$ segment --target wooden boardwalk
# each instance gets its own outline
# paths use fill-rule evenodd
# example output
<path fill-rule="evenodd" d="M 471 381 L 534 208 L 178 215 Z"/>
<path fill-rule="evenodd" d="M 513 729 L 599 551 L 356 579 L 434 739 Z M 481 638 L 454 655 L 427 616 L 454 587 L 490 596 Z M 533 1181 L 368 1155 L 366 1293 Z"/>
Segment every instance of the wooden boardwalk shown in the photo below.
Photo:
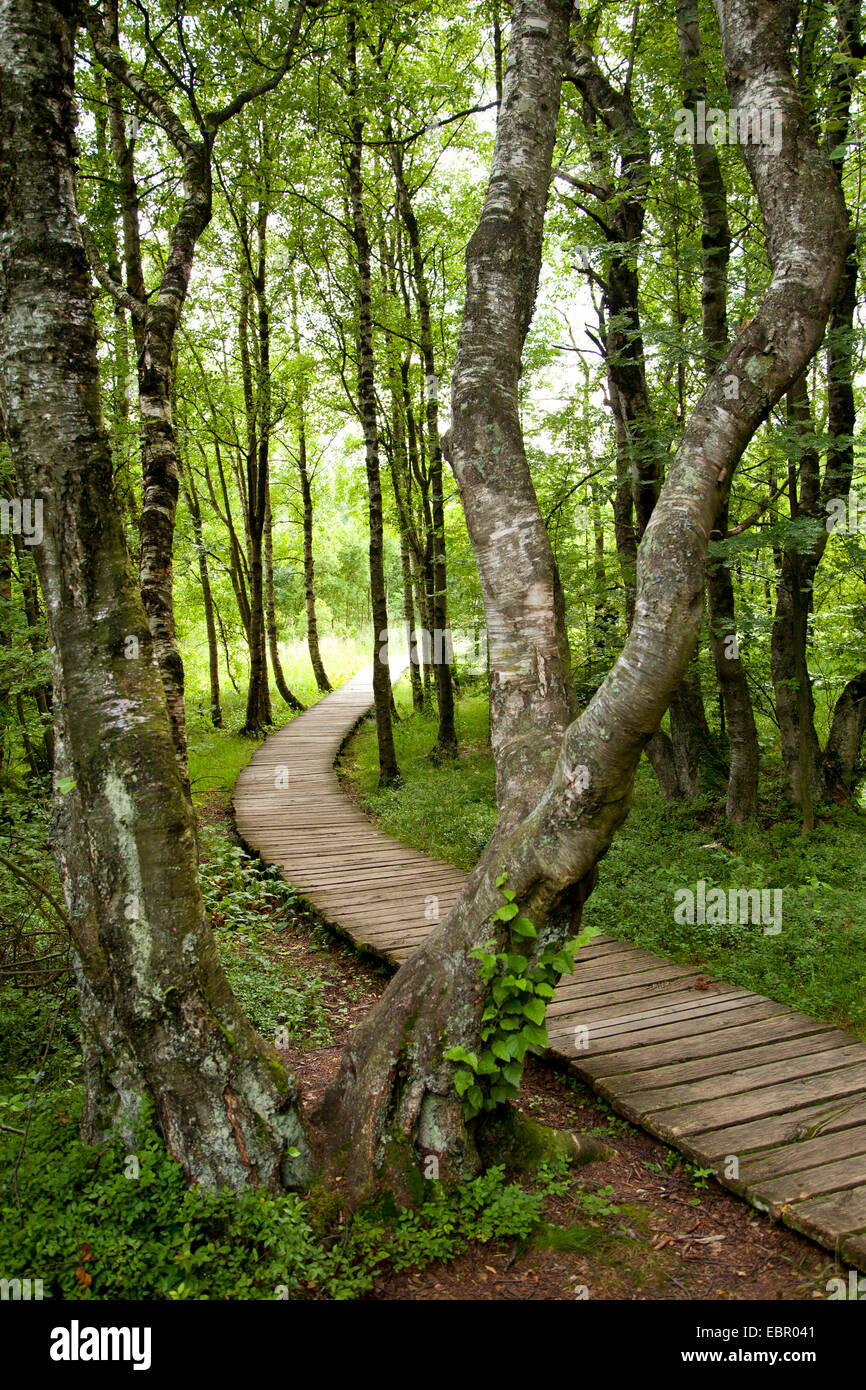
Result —
<path fill-rule="evenodd" d="M 574 975 L 562 979 L 547 1015 L 551 1054 L 605 1097 L 617 1111 L 683 1152 L 760 1209 L 813 1238 L 844 1261 L 866 1271 L 866 1047 L 851 1036 L 791 1008 L 672 963 L 625 942 L 602 935 L 579 952 Z M 265 740 L 238 778 L 233 799 L 239 834 L 349 938 L 394 962 L 402 963 L 453 905 L 466 877 L 454 867 L 408 848 L 376 829 L 340 788 L 333 766 L 343 741 L 372 704 L 372 677 L 369 668 Z M 395 661 L 391 673 L 396 678 L 405 663 Z"/>

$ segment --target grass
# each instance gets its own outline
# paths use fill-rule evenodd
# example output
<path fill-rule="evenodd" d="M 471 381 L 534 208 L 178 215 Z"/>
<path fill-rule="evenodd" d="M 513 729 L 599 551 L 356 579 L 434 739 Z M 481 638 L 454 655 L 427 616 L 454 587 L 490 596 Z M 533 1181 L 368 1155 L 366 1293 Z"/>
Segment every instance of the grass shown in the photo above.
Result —
<path fill-rule="evenodd" d="M 862 866 L 866 858 L 866 816 L 850 807 L 821 808 L 813 836 L 803 839 L 799 821 L 779 798 L 765 805 L 760 823 L 739 829 L 728 824 L 721 801 L 708 797 L 689 803 L 664 804 L 649 766 L 643 761 L 637 777 L 633 809 L 600 866 L 600 880 L 585 909 L 583 923 L 677 961 L 692 964 L 735 984 L 801 1009 L 866 1039 L 866 903 L 862 891 Z M 404 784 L 386 792 L 376 791 L 377 762 L 374 729 L 364 725 L 345 750 L 344 763 L 366 809 L 386 831 L 414 847 L 450 861 L 466 871 L 474 867 L 495 824 L 495 778 L 487 738 L 486 698 L 469 686 L 458 702 L 457 724 L 463 752 L 456 762 L 433 766 L 427 755 L 436 735 L 433 721 L 411 713 L 405 692 L 397 699 L 402 717 L 394 735 Z M 716 926 L 675 922 L 676 893 L 701 881 L 712 887 L 781 890 L 782 930 L 778 935 L 764 935 L 762 924 Z"/>

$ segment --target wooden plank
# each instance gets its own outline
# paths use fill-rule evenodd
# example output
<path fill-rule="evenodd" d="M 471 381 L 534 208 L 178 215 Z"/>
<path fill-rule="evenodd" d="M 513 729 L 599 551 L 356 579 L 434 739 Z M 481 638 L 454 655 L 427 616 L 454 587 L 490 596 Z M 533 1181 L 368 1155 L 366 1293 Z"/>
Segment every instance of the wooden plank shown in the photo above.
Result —
<path fill-rule="evenodd" d="M 701 1131 L 774 1115 L 786 1114 L 811 1101 L 841 1099 L 860 1096 L 866 1089 L 866 1060 L 856 1065 L 847 1065 L 834 1071 L 741 1093 L 713 1101 L 657 1109 L 652 1102 L 645 1102 L 646 1112 L 656 1126 L 662 1127 L 673 1136 L 693 1135 Z M 624 1103 L 617 1096 L 618 1106 Z"/>
<path fill-rule="evenodd" d="M 741 1160 L 739 1166 L 739 1181 L 751 1186 L 788 1174 L 795 1173 L 857 1155 L 866 1156 L 866 1123 L 810 1140 L 784 1143 L 758 1152 Z M 866 1168 L 866 1163 L 862 1157 L 861 1163 Z"/>
<path fill-rule="evenodd" d="M 786 1223 L 817 1240 L 831 1249 L 847 1235 L 866 1230 L 866 1183 L 857 1188 L 814 1198 L 787 1206 L 784 1214 Z"/>
<path fill-rule="evenodd" d="M 780 1215 L 782 1207 L 821 1195 L 825 1195 L 864 1186 L 866 1182 L 866 1157 L 862 1154 L 824 1164 L 748 1185 L 749 1196 L 753 1194 L 762 1202 L 769 1206 L 774 1215 Z"/>
<path fill-rule="evenodd" d="M 650 1085 L 645 1078 L 644 1084 L 632 1088 L 628 1079 L 608 1078 L 599 1086 L 603 1091 L 614 1090 L 623 1104 L 655 1109 L 709 1099 L 735 1096 L 744 1091 L 753 1092 L 762 1087 L 830 1072 L 853 1063 L 864 1062 L 863 1049 L 855 1043 L 844 1046 L 740 1069 L 729 1068 L 704 1078 L 690 1081 L 680 1081 L 673 1085 L 655 1085 L 655 1077 Z"/>
<path fill-rule="evenodd" d="M 594 1026 L 598 1027 L 600 1033 L 632 1027 L 646 1027 L 654 1022 L 673 1021 L 677 1015 L 710 1016 L 719 1009 L 739 1001 L 754 997 L 748 992 L 728 988 L 724 993 L 710 994 L 681 990 L 673 993 L 658 1002 L 646 1001 L 646 1008 L 636 1009 L 626 1005 L 602 1001 L 568 1009 L 570 1031 L 580 1025 L 588 1027 L 592 1036 Z M 566 1015 L 557 1015 L 551 1036 L 564 1025 Z"/>
<path fill-rule="evenodd" d="M 580 993 L 572 993 L 563 998 L 557 990 L 548 1012 L 548 1018 L 554 1019 L 564 1015 L 573 1015 L 588 1022 L 590 1014 L 597 1016 L 603 1011 L 626 1014 L 635 1000 L 645 1002 L 652 1010 L 661 1009 L 673 1002 L 690 1002 L 694 995 L 708 998 L 729 997 L 730 987 L 720 985 L 713 991 L 697 990 L 681 977 L 659 981 L 651 988 L 626 977 L 614 987 L 595 992 L 591 983 Z"/>
<path fill-rule="evenodd" d="M 705 1155 L 714 1163 L 727 1154 L 743 1155 L 765 1151 L 771 1146 L 797 1146 L 802 1142 L 866 1124 L 866 1098 L 856 1095 L 812 1102 L 751 1121 L 746 1121 L 681 1136 L 678 1146 L 691 1155 L 698 1153 Z"/>
<path fill-rule="evenodd" d="M 790 1041 L 807 1049 L 813 1039 L 827 1037 L 848 1037 L 818 1021 L 804 1018 L 802 1022 L 785 1012 L 739 1026 L 737 1036 L 732 1035 L 730 1022 L 725 1026 L 715 1027 L 689 1039 L 688 1048 L 689 1062 L 683 1062 L 684 1050 L 681 1040 L 630 1046 L 620 1052 L 612 1051 L 594 1061 L 595 1076 L 636 1075 L 642 1071 L 669 1066 L 700 1067 L 704 1061 L 713 1067 L 720 1057 L 737 1057 L 745 1066 L 747 1057 L 781 1040 L 783 1044 Z"/>
<path fill-rule="evenodd" d="M 556 1034 L 550 1033 L 551 1041 L 555 1036 L 558 1049 L 570 1060 L 574 1057 L 585 1058 L 590 1065 L 608 1053 L 619 1053 L 623 1047 L 665 1043 L 677 1039 L 689 1039 L 703 1036 L 710 1028 L 714 1030 L 722 1026 L 739 1028 L 752 1021 L 782 1016 L 787 1012 L 785 1007 L 768 1000 L 755 1001 L 749 998 L 734 1000 L 718 1008 L 710 1018 L 698 1006 L 692 1012 L 646 1025 L 637 1024 L 608 1028 L 597 1027 L 589 1034 L 588 1047 L 573 1051 L 573 1029 L 561 1030 Z"/>

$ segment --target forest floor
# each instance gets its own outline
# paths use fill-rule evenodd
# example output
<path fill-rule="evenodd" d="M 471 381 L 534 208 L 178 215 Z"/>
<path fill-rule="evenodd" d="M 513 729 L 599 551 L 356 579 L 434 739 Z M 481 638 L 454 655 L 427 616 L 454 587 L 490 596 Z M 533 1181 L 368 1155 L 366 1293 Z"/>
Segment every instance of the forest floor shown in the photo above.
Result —
<path fill-rule="evenodd" d="M 805 1300 L 827 1298 L 827 1281 L 842 1272 L 822 1248 L 761 1216 L 671 1149 L 619 1118 L 598 1096 L 572 1076 L 532 1058 L 525 1073 L 519 1106 L 533 1118 L 556 1128 L 594 1134 L 609 1146 L 609 1156 L 575 1171 L 568 1193 L 546 1199 L 546 1223 L 527 1244 L 479 1243 L 453 1259 L 398 1273 L 382 1272 L 370 1297 L 377 1300 Z M 284 1059 L 301 1084 L 306 1104 L 315 1102 L 335 1074 L 343 1044 L 353 1028 L 384 991 L 391 972 L 379 959 L 358 950 L 322 925 L 312 912 L 301 905 L 271 928 L 265 915 L 256 934 L 256 948 L 297 978 L 316 981 L 316 1028 L 304 1039 L 295 1029 Z M 219 790 L 197 799 L 202 828 L 233 836 L 228 794 Z M 315 1044 L 324 1027 L 329 1040 L 325 1046 Z"/>

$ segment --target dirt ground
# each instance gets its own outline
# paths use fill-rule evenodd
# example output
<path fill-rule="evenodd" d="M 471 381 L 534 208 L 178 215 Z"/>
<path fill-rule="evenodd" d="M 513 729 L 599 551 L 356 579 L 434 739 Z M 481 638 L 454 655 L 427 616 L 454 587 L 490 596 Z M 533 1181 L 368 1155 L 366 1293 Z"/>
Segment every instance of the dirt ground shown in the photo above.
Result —
<path fill-rule="evenodd" d="M 826 1300 L 828 1279 L 845 1274 L 825 1250 L 757 1212 L 658 1141 L 617 1116 L 592 1090 L 567 1072 L 530 1057 L 518 1106 L 533 1118 L 552 1127 L 596 1135 L 608 1146 L 609 1156 L 574 1170 L 574 1185 L 566 1196 L 547 1199 L 547 1218 L 554 1230 L 524 1249 L 489 1244 L 471 1249 L 446 1265 L 436 1262 L 423 1270 L 383 1276 L 370 1297 L 376 1300 L 714 1300 Z M 383 964 L 332 933 L 324 953 L 322 925 L 313 912 L 303 912 L 262 946 L 325 978 L 324 1002 L 335 1041 L 328 1047 L 293 1048 L 282 1055 L 302 1086 L 305 1103 L 314 1103 L 335 1073 L 344 1040 L 384 990 L 390 977 Z M 200 819 L 232 829 L 226 796 L 217 793 L 199 808 Z"/>

